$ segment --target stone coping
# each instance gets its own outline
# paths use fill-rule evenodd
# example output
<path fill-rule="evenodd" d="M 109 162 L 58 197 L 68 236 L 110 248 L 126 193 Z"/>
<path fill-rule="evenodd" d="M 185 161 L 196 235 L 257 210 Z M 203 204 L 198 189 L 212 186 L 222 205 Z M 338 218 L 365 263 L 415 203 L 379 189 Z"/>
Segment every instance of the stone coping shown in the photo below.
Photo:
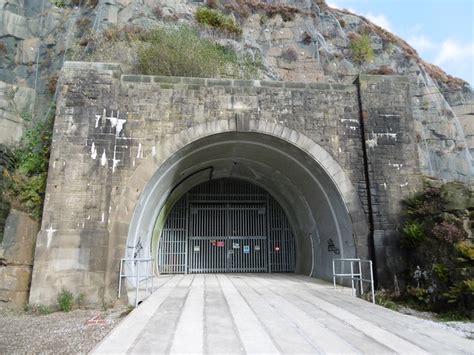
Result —
<path fill-rule="evenodd" d="M 129 74 L 123 74 L 122 66 L 118 63 L 84 62 L 80 62 L 66 61 L 63 66 L 63 70 L 82 70 L 111 71 L 115 72 L 116 76 L 120 76 L 122 83 L 164 84 L 162 88 L 171 88 L 177 86 L 213 87 L 214 86 L 233 87 L 237 88 L 240 87 L 283 88 L 293 90 L 320 90 L 343 91 L 353 91 L 357 88 L 352 84 L 331 83 L 321 82 L 304 82 L 282 81 L 258 80 L 243 80 L 237 79 L 215 78 L 182 77 L 164 76 L 141 75 Z M 379 75 L 360 74 L 359 78 L 364 81 L 375 82 L 382 80 L 387 76 Z M 389 75 L 390 79 L 399 82 L 408 82 L 407 76 L 393 75 Z"/>

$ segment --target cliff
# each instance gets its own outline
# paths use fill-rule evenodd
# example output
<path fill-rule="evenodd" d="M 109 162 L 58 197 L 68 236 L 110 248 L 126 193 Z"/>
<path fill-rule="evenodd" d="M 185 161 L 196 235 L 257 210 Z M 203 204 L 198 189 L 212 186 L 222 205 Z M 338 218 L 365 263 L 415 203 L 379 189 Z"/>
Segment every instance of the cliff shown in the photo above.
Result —
<path fill-rule="evenodd" d="M 12 145 L 20 139 L 24 124 L 23 118 L 30 112 L 38 120 L 49 110 L 55 91 L 58 72 L 65 60 L 106 61 L 121 61 L 132 73 L 136 67 L 136 47 L 126 41 L 112 38 L 113 33 L 180 24 L 198 26 L 200 34 L 238 52 L 261 58 L 261 67 L 257 75 L 261 78 L 290 81 L 348 83 L 353 82 L 359 73 L 390 75 L 394 74 L 407 75 L 410 79 L 412 105 L 416 128 L 418 154 L 424 174 L 439 178 L 471 182 L 474 174 L 472 155 L 474 151 L 473 92 L 465 81 L 449 76 L 440 69 L 424 61 L 406 42 L 372 23 L 363 17 L 349 12 L 328 7 L 323 0 L 294 0 L 269 2 L 237 0 L 209 1 L 208 5 L 231 16 L 241 29 L 241 34 L 237 35 L 199 27 L 195 15 L 197 8 L 205 5 L 202 1 L 168 0 L 73 0 L 66 1 L 0 0 L 1 14 L 0 27 L 0 143 Z M 367 38 L 370 52 L 358 55 L 354 44 L 362 37 Z"/>

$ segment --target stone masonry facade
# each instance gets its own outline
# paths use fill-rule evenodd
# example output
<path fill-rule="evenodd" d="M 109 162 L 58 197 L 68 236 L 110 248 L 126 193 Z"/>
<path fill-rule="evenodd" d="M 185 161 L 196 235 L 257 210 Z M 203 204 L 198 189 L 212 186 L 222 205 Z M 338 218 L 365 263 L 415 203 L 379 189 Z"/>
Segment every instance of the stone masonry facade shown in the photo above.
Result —
<path fill-rule="evenodd" d="M 318 144 L 338 162 L 355 188 L 371 231 L 369 255 L 375 259 L 379 284 L 390 283 L 403 261 L 398 248 L 398 230 L 400 223 L 401 200 L 419 188 L 421 181 L 410 104 L 409 82 L 404 76 L 362 76 L 353 84 L 308 83 L 125 75 L 118 64 L 69 62 L 65 64 L 60 78 L 56 117 L 42 226 L 37 241 L 30 302 L 52 303 L 62 286 L 86 294 L 89 302 L 97 304 L 114 299 L 117 289 L 119 260 L 124 257 L 128 245 L 116 242 L 115 233 L 127 234 L 133 207 L 141 191 L 129 182 L 133 173 L 147 157 L 155 157 L 158 148 L 168 137 L 201 124 L 221 120 L 236 122 L 262 121 L 275 122 L 303 134 Z M 118 212 L 119 199 L 131 200 L 128 208 Z"/>

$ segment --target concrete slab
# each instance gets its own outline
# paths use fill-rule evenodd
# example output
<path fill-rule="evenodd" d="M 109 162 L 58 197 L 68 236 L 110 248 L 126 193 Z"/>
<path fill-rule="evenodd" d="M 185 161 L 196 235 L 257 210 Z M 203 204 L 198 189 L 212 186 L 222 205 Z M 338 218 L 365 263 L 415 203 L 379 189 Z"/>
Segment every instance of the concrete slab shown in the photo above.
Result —
<path fill-rule="evenodd" d="M 351 296 L 347 290 L 333 289 L 331 284 L 307 277 L 284 274 L 207 274 L 168 276 L 159 289 L 118 325 L 92 352 L 96 354 L 109 353 L 171 353 L 175 354 L 204 353 L 216 354 L 253 353 L 292 353 L 343 353 L 386 354 L 391 353 L 414 354 L 472 354 L 474 342 L 446 329 L 440 324 L 400 314 Z"/>

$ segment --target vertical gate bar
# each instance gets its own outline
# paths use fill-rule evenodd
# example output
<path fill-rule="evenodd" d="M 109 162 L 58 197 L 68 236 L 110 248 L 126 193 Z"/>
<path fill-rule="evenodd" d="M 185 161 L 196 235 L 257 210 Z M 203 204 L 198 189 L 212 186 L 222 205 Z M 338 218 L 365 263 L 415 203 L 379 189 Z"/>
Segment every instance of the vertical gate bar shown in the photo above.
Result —
<path fill-rule="evenodd" d="M 270 222 L 271 224 L 271 217 L 269 212 L 267 215 L 267 244 L 267 253 L 268 272 L 270 273 L 272 272 L 271 259 L 270 255 L 271 251 L 270 250 L 272 246 L 271 245 L 272 234 L 271 227 Z M 269 204 L 269 196 L 267 193 L 266 199 L 266 203 L 267 211 L 270 211 Z"/>

